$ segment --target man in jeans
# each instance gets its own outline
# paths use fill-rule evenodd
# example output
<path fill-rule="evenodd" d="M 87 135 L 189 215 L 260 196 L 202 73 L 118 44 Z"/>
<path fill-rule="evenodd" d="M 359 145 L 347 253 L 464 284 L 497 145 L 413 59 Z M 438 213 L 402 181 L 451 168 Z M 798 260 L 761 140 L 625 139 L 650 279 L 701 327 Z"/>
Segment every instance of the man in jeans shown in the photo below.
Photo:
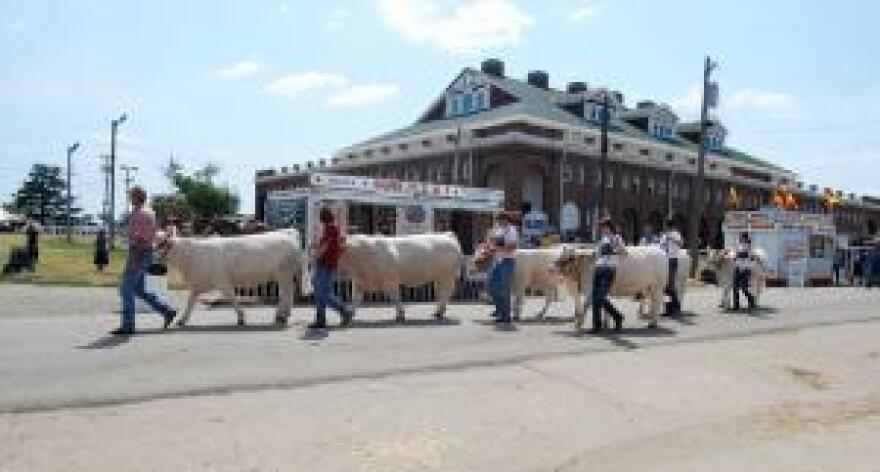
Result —
<path fill-rule="evenodd" d="M 488 274 L 487 287 L 495 308 L 494 316 L 496 324 L 507 325 L 511 324 L 511 287 L 516 266 L 516 255 L 518 240 L 518 233 L 511 221 L 511 214 L 501 213 L 497 217 L 497 225 L 490 233 L 490 244 L 495 256 L 495 261 Z"/>
<path fill-rule="evenodd" d="M 129 190 L 132 207 L 128 222 L 128 239 L 129 249 L 121 284 L 120 291 L 122 299 L 122 318 L 120 327 L 110 333 L 116 335 L 132 335 L 135 331 L 135 296 L 140 297 L 153 309 L 162 315 L 164 320 L 163 328 L 167 328 L 176 316 L 176 311 L 166 302 L 160 299 L 157 295 L 147 292 L 145 286 L 145 278 L 146 272 L 152 261 L 153 246 L 156 235 L 156 222 L 154 212 L 144 207 L 147 197 L 146 191 L 138 185 Z"/>
<path fill-rule="evenodd" d="M 341 325 L 346 326 L 350 324 L 352 317 L 351 312 L 346 309 L 344 305 L 332 292 L 332 279 L 342 253 L 342 242 L 340 232 L 332 212 L 327 208 L 322 208 L 318 217 L 323 227 L 318 246 L 315 252 L 315 260 L 313 278 L 313 286 L 316 309 L 316 317 L 314 323 L 309 325 L 309 329 L 326 329 L 326 310 L 328 306 L 339 312 L 342 319 Z"/>

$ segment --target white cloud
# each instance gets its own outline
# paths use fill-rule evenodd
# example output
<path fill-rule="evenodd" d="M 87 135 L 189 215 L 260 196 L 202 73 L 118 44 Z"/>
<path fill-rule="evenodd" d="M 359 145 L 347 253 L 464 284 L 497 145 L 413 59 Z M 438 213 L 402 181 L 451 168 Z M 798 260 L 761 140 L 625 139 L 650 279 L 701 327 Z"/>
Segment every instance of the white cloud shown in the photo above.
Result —
<path fill-rule="evenodd" d="M 354 85 L 346 88 L 332 95 L 327 99 L 327 103 L 332 106 L 345 107 L 354 107 L 372 104 L 382 101 L 395 95 L 399 92 L 399 87 L 394 84 L 365 84 L 363 85 Z"/>
<path fill-rule="evenodd" d="M 281 77 L 269 83 L 265 88 L 266 92 L 283 96 L 289 98 L 295 98 L 307 92 L 313 93 L 323 97 L 328 105 L 336 107 L 354 107 L 375 104 L 399 93 L 399 88 L 396 84 L 384 83 L 358 83 L 342 75 L 328 72 L 316 71 L 309 71 Z"/>
<path fill-rule="evenodd" d="M 604 6 L 593 4 L 582 4 L 567 15 L 566 20 L 571 23 L 580 23 L 588 19 L 596 17 L 604 10 Z"/>
<path fill-rule="evenodd" d="M 340 75 L 326 72 L 316 71 L 308 71 L 302 73 L 294 74 L 281 77 L 269 83 L 265 89 L 267 92 L 284 96 L 291 97 L 298 95 L 304 92 L 332 88 L 340 88 L 348 85 L 348 79 Z"/>
<path fill-rule="evenodd" d="M 258 73 L 262 70 L 262 64 L 256 60 L 245 59 L 229 66 L 218 71 L 218 75 L 223 78 L 242 78 L 254 75 Z"/>
<path fill-rule="evenodd" d="M 290 7 L 288 3 L 284 2 L 282 2 L 279 7 L 281 13 L 285 15 L 289 13 L 290 9 Z"/>
<path fill-rule="evenodd" d="M 440 8 L 435 0 L 379 0 L 379 10 L 382 21 L 410 41 L 419 44 L 427 44 L 446 51 L 465 52 L 507 45 L 516 43 L 533 24 L 534 20 L 511 0 L 465 0 L 452 8 Z"/>

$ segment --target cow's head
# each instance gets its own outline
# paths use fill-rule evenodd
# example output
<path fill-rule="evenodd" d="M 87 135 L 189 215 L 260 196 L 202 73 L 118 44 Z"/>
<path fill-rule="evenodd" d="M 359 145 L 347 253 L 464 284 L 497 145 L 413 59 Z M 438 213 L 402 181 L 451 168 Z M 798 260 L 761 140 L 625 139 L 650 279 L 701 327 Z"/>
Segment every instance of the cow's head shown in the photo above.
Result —
<path fill-rule="evenodd" d="M 582 279 L 595 264 L 596 254 L 594 250 L 588 249 L 569 247 L 563 247 L 559 254 L 555 259 L 552 264 L 551 270 L 561 276 L 568 281 L 575 281 L 582 282 Z"/>
<path fill-rule="evenodd" d="M 176 229 L 173 227 L 167 231 L 161 231 L 157 233 L 156 240 L 154 247 L 154 252 L 153 263 L 150 272 L 153 273 L 166 272 L 169 261 L 175 251 L 178 241 Z"/>

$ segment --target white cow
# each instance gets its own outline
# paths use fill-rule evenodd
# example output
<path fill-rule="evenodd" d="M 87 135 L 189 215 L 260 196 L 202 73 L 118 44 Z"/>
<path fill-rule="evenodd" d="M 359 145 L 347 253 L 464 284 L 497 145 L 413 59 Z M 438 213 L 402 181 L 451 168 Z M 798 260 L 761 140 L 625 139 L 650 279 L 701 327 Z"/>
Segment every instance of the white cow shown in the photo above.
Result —
<path fill-rule="evenodd" d="M 515 257 L 515 267 L 511 285 L 511 292 L 513 299 L 512 314 L 514 319 L 520 319 L 527 289 L 540 289 L 544 295 L 544 304 L 541 310 L 536 315 L 538 319 L 542 319 L 546 313 L 557 289 L 562 282 L 562 278 L 556 270 L 554 264 L 563 251 L 563 245 L 549 248 L 525 249 L 517 249 Z M 476 255 L 476 265 L 478 270 L 487 271 L 491 265 L 492 255 L 487 252 L 488 248 L 484 245 Z M 577 299 L 578 292 L 569 292 Z"/>
<path fill-rule="evenodd" d="M 170 236 L 161 240 L 157 248 L 157 261 L 165 263 L 179 271 L 189 291 L 189 297 L 184 312 L 177 322 L 180 327 L 186 325 L 199 295 L 212 290 L 219 290 L 232 301 L 240 325 L 245 325 L 245 315 L 238 302 L 234 290 L 236 286 L 249 286 L 274 281 L 278 283 L 280 298 L 275 320 L 279 324 L 287 323 L 293 303 L 295 279 L 299 277 L 302 257 L 299 232 L 294 229 L 283 230 L 244 236 L 194 238 Z"/>
<path fill-rule="evenodd" d="M 684 305 L 684 296 L 687 283 L 688 273 L 690 266 L 690 257 L 687 250 L 681 249 L 677 257 L 678 261 L 677 271 L 675 277 L 674 286 L 678 295 L 680 304 Z M 641 317 L 645 317 L 649 316 L 648 306 L 648 300 L 644 297 L 639 296 L 638 299 L 639 303 L 638 312 Z"/>
<path fill-rule="evenodd" d="M 709 268 L 715 271 L 717 283 L 721 290 L 720 308 L 727 310 L 731 308 L 735 274 L 736 256 L 735 252 L 731 250 L 722 250 L 709 255 L 708 262 Z M 751 257 L 753 261 L 749 285 L 757 306 L 761 295 L 766 286 L 766 274 L 768 265 L 766 252 L 760 248 L 753 248 Z"/>
<path fill-rule="evenodd" d="M 661 248 L 654 246 L 627 246 L 624 254 L 620 256 L 611 290 L 610 297 L 632 297 L 640 295 L 646 299 L 649 304 L 650 327 L 656 327 L 663 309 L 664 290 L 668 276 L 668 262 L 666 254 Z M 576 249 L 566 248 L 561 253 L 555 264 L 570 290 L 577 290 L 589 301 L 592 297 L 592 285 L 595 269 L 596 253 L 595 249 Z M 584 322 L 584 312 L 575 310 L 575 328 L 581 329 Z"/>
<path fill-rule="evenodd" d="M 364 292 L 381 291 L 390 297 L 396 308 L 398 321 L 405 321 L 405 311 L 400 299 L 400 286 L 415 286 L 434 282 L 436 305 L 435 317 L 439 319 L 443 317 L 462 269 L 463 255 L 457 238 L 451 232 L 402 236 L 385 236 L 353 235 L 346 238 L 343 255 L 340 260 L 340 270 L 351 278 L 356 292 L 353 296 L 354 301 L 360 300 Z"/>

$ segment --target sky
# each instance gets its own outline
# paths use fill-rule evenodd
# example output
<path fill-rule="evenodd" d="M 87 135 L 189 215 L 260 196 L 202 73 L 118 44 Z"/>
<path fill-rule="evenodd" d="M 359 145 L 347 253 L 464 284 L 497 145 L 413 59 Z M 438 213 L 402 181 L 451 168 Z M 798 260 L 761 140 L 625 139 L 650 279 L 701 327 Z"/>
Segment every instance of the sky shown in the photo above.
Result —
<path fill-rule="evenodd" d="M 287 0 L 76 0 L 0 0 L 0 202 L 9 201 L 34 162 L 65 166 L 67 145 L 78 140 L 83 145 L 73 158 L 73 189 L 79 205 L 96 214 L 103 194 L 98 156 L 109 153 L 110 120 L 126 112 L 130 119 L 120 127 L 118 162 L 139 167 L 135 180 L 153 193 L 170 190 L 161 172 L 171 154 L 191 170 L 212 162 L 222 168 L 217 180 L 233 187 L 242 199 L 242 212 L 253 213 L 255 169 L 288 166 L 327 156 L 346 146 L 411 123 L 464 67 L 477 67 L 486 56 L 505 60 L 507 76 L 523 77 L 532 69 L 548 70 L 554 88 L 575 80 L 623 91 L 629 106 L 647 99 L 671 105 L 685 119 L 697 118 L 703 58 L 708 54 L 719 64 L 714 76 L 721 89 L 721 106 L 715 113 L 728 129 L 728 144 L 796 171 L 807 182 L 880 197 L 880 63 L 878 59 L 880 2 L 843 0 L 833 3 L 780 0 L 699 1 L 575 0 L 398 0 L 307 1 Z"/>

